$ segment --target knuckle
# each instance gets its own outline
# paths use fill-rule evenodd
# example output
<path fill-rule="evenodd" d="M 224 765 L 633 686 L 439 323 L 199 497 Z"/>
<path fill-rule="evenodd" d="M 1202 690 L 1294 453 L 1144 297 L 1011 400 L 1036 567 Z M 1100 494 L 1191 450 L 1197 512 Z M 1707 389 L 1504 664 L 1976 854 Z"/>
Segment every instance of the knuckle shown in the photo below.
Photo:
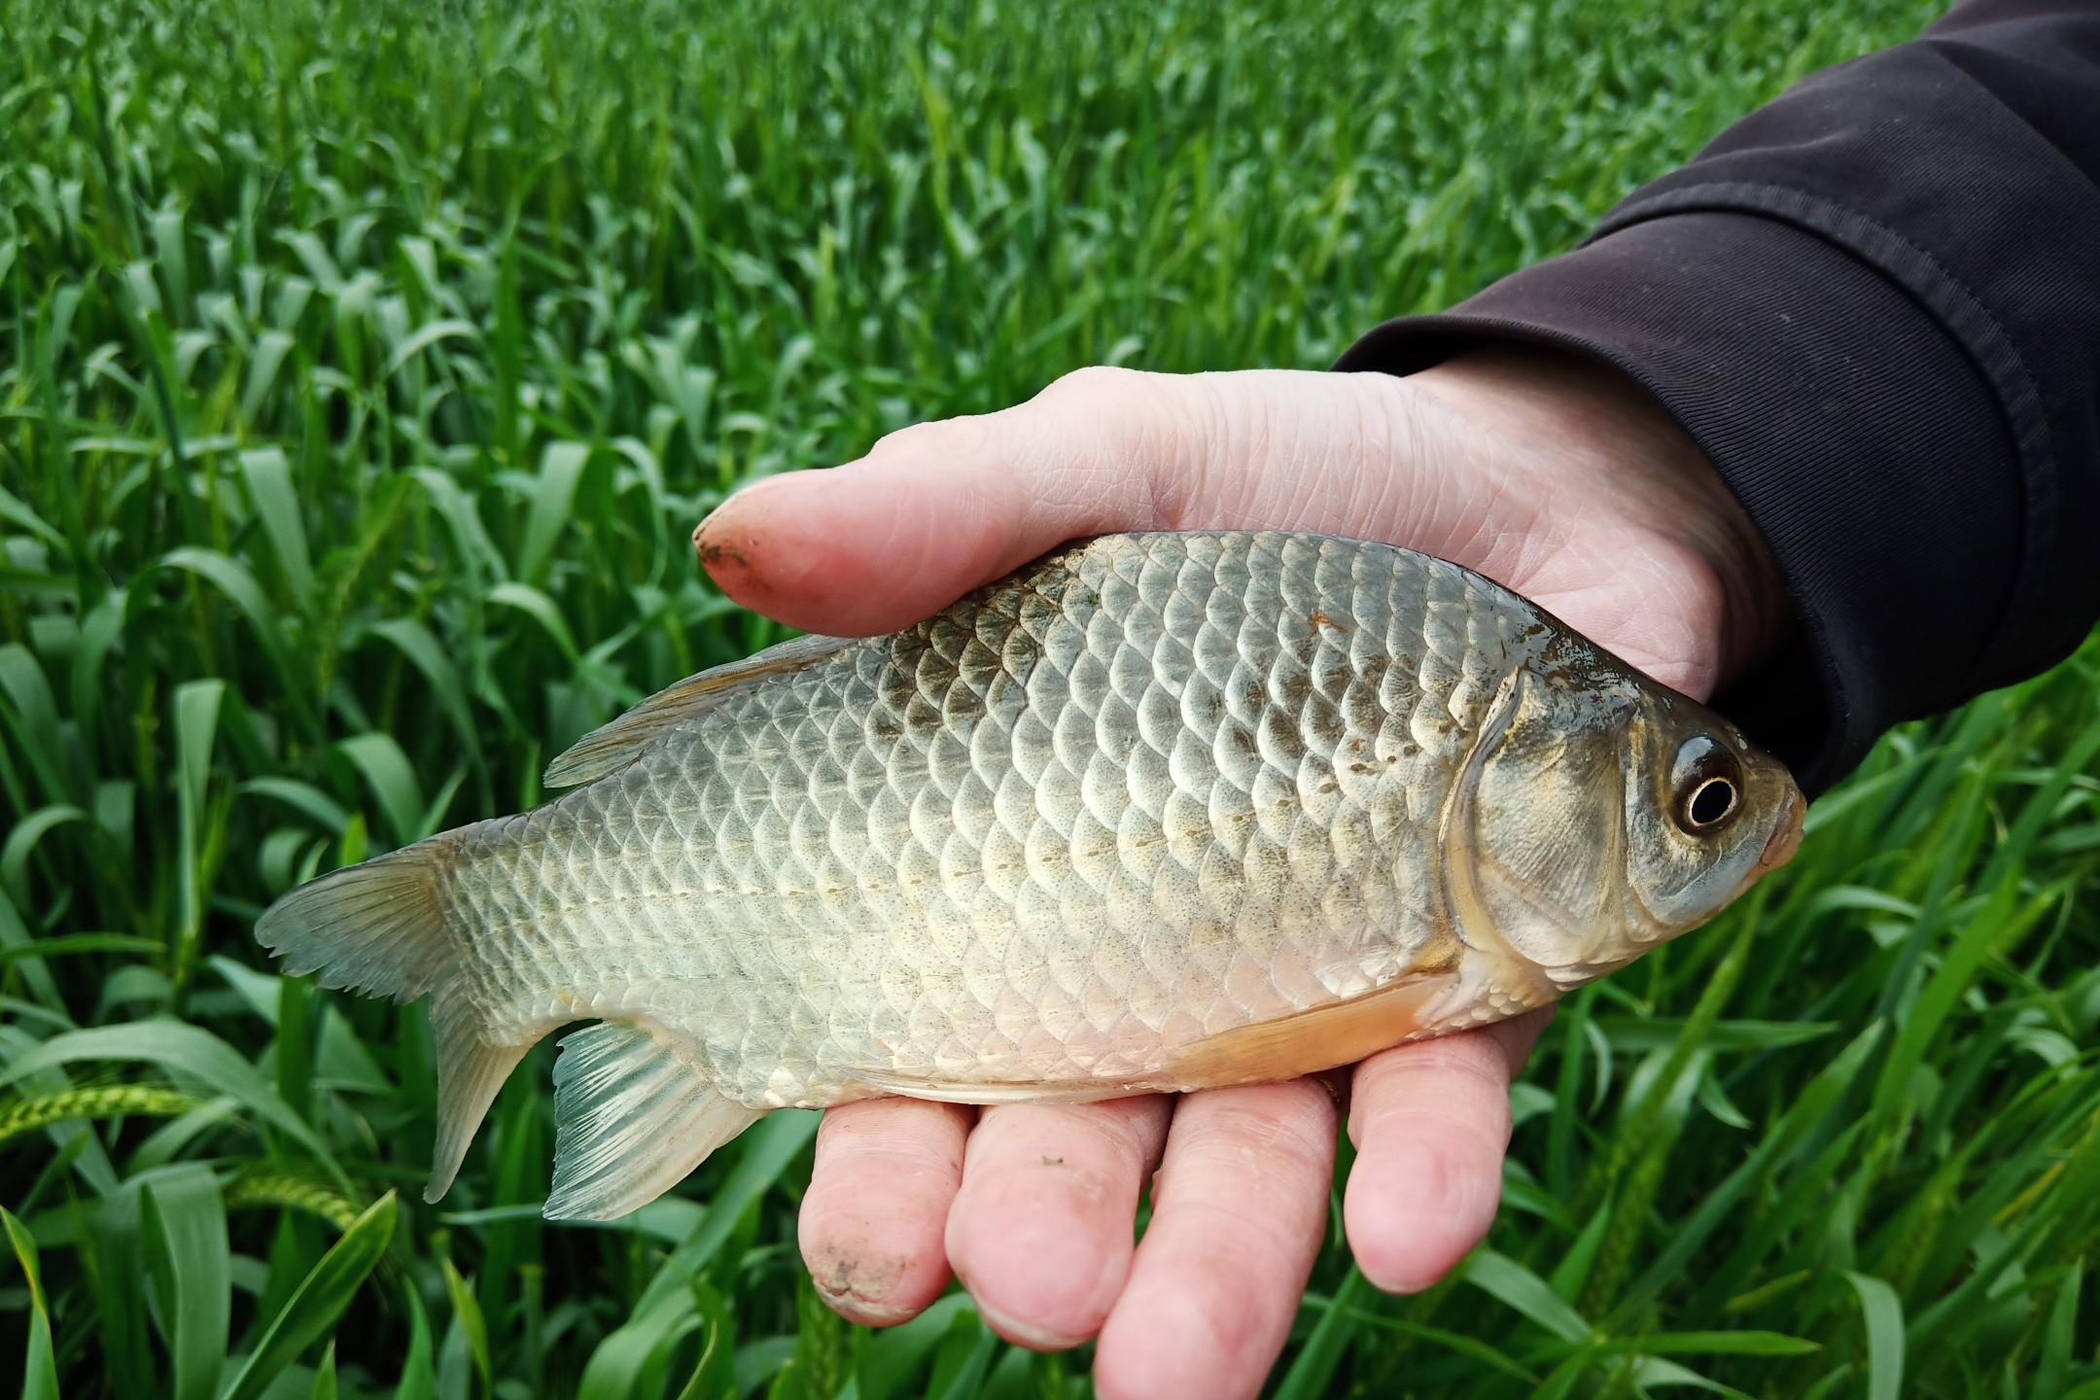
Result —
<path fill-rule="evenodd" d="M 1327 1132 L 1317 1132 L 1304 1114 L 1261 1116 L 1250 1120 L 1247 1126 L 1247 1139 L 1262 1156 L 1288 1168 L 1292 1177 L 1324 1175 L 1333 1154 L 1331 1110 L 1325 1110 L 1324 1103 L 1319 1119 L 1330 1128 Z"/>
<path fill-rule="evenodd" d="M 1421 392 L 1398 377 L 1385 374 L 1359 374 L 1340 377 L 1353 402 L 1355 434 L 1366 462 L 1388 468 L 1421 459 L 1422 415 L 1420 409 Z"/>
<path fill-rule="evenodd" d="M 1299 1091 L 1286 1098 L 1268 1095 L 1257 1105 L 1240 1105 L 1230 1117 L 1213 1120 L 1205 1126 L 1200 1142 L 1204 1148 L 1239 1158 L 1247 1167 L 1274 1181 L 1287 1182 L 1326 1174 L 1333 1155 L 1334 1110 L 1324 1091 L 1309 1083 L 1290 1087 Z"/>
<path fill-rule="evenodd" d="M 1100 1106 L 1076 1106 L 1066 1111 L 1073 1126 L 1092 1137 L 1112 1162 L 1118 1173 L 1135 1177 L 1143 1172 L 1156 1152 L 1163 1106 L 1144 1101 L 1115 1105 L 1106 1111 Z"/>
<path fill-rule="evenodd" d="M 1425 1171 L 1448 1174 L 1462 1170 L 1471 1171 L 1498 1166 L 1504 1156 L 1513 1126 L 1506 1096 L 1490 1102 L 1403 1102 L 1366 1114 L 1357 1137 L 1362 1150 L 1389 1143 L 1410 1141 L 1425 1144 L 1422 1155 Z"/>
<path fill-rule="evenodd" d="M 1361 1145 L 1374 1126 L 1381 1133 L 1459 1143 L 1494 1143 L 1497 1156 L 1511 1131 L 1508 1067 L 1502 1051 L 1491 1039 L 1469 1036 L 1422 1042 L 1373 1057 L 1360 1068 L 1349 1122 L 1350 1136 Z"/>
<path fill-rule="evenodd" d="M 1183 1226 L 1203 1239 L 1203 1250 L 1220 1277 L 1255 1278 L 1295 1273 L 1302 1258 L 1317 1252 L 1322 1235 L 1320 1218 L 1310 1212 L 1276 1209 L 1264 1184 L 1231 1193 L 1185 1191 L 1170 1198 L 1162 1198 L 1158 1209 L 1174 1211 Z M 1235 1307 L 1246 1301 L 1233 1297 Z"/>
<path fill-rule="evenodd" d="M 988 434 L 983 418 L 974 415 L 924 421 L 893 430 L 878 440 L 868 455 L 890 457 L 951 457 L 965 455 L 982 449 L 987 445 Z"/>
<path fill-rule="evenodd" d="M 963 1140 L 973 1117 L 962 1106 L 883 1098 L 852 1103 L 828 1109 L 818 1124 L 817 1153 L 825 1163 L 836 1160 L 869 1161 L 892 1160 L 934 1162 L 959 1167 Z"/>
<path fill-rule="evenodd" d="M 1476 1033 L 1463 1033 L 1419 1041 L 1368 1061 L 1373 1073 L 1408 1074 L 1462 1081 L 1469 1087 L 1482 1086 L 1503 1094 L 1507 1088 L 1506 1064 L 1492 1039 Z"/>
<path fill-rule="evenodd" d="M 1038 397 L 1048 400 L 1084 399 L 1091 400 L 1118 399 L 1140 391 L 1145 380 L 1156 377 L 1137 370 L 1107 365 L 1091 365 L 1068 371 L 1048 385 Z"/>
<path fill-rule="evenodd" d="M 1051 1174 L 1064 1188 L 1084 1197 L 1107 1197 L 1136 1185 L 1156 1155 L 1165 1117 L 1165 1105 L 1141 1099 L 1079 1105 L 1040 1104 L 1015 1106 L 988 1115 L 972 1148 L 974 1161 L 996 1162 L 1006 1171 Z"/>

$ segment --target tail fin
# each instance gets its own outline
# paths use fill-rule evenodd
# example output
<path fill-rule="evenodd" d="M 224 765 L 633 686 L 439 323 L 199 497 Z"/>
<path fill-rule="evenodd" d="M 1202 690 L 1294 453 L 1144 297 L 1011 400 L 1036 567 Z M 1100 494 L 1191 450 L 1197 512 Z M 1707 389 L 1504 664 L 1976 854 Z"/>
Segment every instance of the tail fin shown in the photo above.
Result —
<path fill-rule="evenodd" d="M 434 842 L 423 842 L 319 877 L 281 897 L 256 921 L 255 938 L 284 960 L 286 975 L 318 974 L 323 985 L 411 1001 L 438 988 L 455 959 L 437 897 L 441 870 Z"/>
<path fill-rule="evenodd" d="M 445 921 L 441 890 L 450 841 L 442 835 L 321 877 L 290 892 L 265 911 L 255 926 L 256 939 L 283 959 L 287 975 L 317 974 L 321 985 L 387 996 L 402 1002 L 432 995 L 431 1017 L 438 1044 L 440 1121 L 427 1200 L 436 1201 L 450 1187 L 475 1131 L 499 1089 L 531 1045 L 491 1043 L 470 1000 L 456 991 L 455 975 L 463 968 L 462 950 Z"/>

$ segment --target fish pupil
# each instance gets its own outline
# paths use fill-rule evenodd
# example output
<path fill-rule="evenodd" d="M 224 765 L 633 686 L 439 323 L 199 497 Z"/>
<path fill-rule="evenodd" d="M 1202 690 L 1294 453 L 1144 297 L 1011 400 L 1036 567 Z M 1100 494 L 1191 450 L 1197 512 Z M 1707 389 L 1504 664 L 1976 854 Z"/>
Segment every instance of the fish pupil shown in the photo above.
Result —
<path fill-rule="evenodd" d="M 1737 787 L 1728 779 L 1716 777 L 1708 779 L 1696 788 L 1688 801 L 1686 811 L 1689 824 L 1695 829 L 1707 829 L 1727 819 L 1735 810 L 1738 800 Z"/>

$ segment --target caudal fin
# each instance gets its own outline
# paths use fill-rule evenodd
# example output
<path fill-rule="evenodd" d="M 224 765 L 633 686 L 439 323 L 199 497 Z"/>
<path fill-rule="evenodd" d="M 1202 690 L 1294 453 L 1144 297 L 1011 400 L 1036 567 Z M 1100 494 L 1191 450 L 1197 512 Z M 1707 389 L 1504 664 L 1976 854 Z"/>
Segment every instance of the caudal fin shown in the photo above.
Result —
<path fill-rule="evenodd" d="M 441 869 L 431 842 L 424 842 L 322 876 L 284 895 L 256 921 L 255 938 L 284 960 L 287 975 L 317 974 L 323 985 L 410 1001 L 437 989 L 456 960 L 444 927 L 438 892 Z"/>
<path fill-rule="evenodd" d="M 315 974 L 322 985 L 408 1000 L 432 996 L 431 1017 L 438 1044 L 440 1121 L 427 1200 L 436 1201 L 450 1187 L 476 1129 L 500 1087 L 531 1045 L 494 1042 L 457 983 L 465 959 L 443 913 L 442 886 L 449 839 L 441 836 L 323 876 L 286 894 L 264 913 L 255 926 L 256 939 L 283 959 L 287 975 Z"/>

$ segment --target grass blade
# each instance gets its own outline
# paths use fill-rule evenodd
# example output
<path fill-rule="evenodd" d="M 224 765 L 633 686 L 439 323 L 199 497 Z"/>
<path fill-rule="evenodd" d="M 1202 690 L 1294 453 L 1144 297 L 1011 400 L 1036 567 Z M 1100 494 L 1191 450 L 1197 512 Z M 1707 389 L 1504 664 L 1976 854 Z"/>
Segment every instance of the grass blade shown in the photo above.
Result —
<path fill-rule="evenodd" d="M 191 1165 L 159 1176 L 142 1188 L 143 1223 L 147 1259 L 160 1298 L 163 1326 L 170 1332 L 174 1362 L 170 1394 L 177 1400 L 210 1400 L 217 1388 L 231 1313 L 232 1271 L 224 1207 L 218 1180 L 207 1168 Z"/>
<path fill-rule="evenodd" d="M 481 1380 L 483 1393 L 492 1393 L 494 1382 L 486 1322 L 472 1288 L 460 1275 L 448 1256 L 440 1260 L 447 1293 L 466 1339 L 469 1355 Z"/>
<path fill-rule="evenodd" d="M 10 1212 L 0 1206 L 0 1228 L 4 1228 L 17 1261 L 23 1272 L 29 1297 L 29 1311 L 21 1393 L 24 1400 L 58 1400 L 60 1393 L 53 1350 L 51 1326 L 40 1275 L 38 1250 L 30 1231 Z"/>
<path fill-rule="evenodd" d="M 224 1392 L 221 1400 L 256 1400 L 288 1365 L 330 1329 L 384 1254 L 394 1232 L 397 1210 L 395 1196 L 391 1191 L 365 1210 L 323 1257 L 266 1328 L 256 1348 Z"/>
<path fill-rule="evenodd" d="M 172 1075 L 193 1079 L 236 1100 L 301 1145 L 340 1180 L 344 1179 L 332 1156 L 309 1125 L 279 1099 L 271 1083 L 221 1039 L 193 1026 L 170 1021 L 148 1021 L 64 1032 L 9 1060 L 0 1069 L 0 1085 L 10 1084 L 47 1068 L 88 1060 L 137 1060 L 154 1064 Z"/>
<path fill-rule="evenodd" d="M 1868 1400 L 1898 1400 L 1903 1392 L 1902 1382 L 1905 1345 L 1902 1304 L 1893 1289 L 1882 1279 L 1847 1270 L 1845 1276 L 1856 1292 L 1864 1321 L 1868 1350 Z"/>
<path fill-rule="evenodd" d="M 738 1139 L 742 1154 L 734 1170 L 709 1201 L 707 1212 L 692 1235 L 666 1259 L 643 1295 L 636 1311 L 647 1310 L 679 1292 L 705 1269 L 744 1213 L 814 1138 L 819 1116 L 809 1112 L 790 1110 L 773 1113 Z"/>
<path fill-rule="evenodd" d="M 1331 1393 L 1331 1382 L 1350 1339 L 1349 1314 L 1363 1306 L 1373 1293 L 1370 1283 L 1353 1264 L 1277 1389 L 1275 1400 L 1315 1400 Z"/>
<path fill-rule="evenodd" d="M 282 449 L 271 447 L 242 452 L 238 461 L 251 503 L 295 602 L 303 605 L 313 592 L 314 573 L 289 462 Z"/>
<path fill-rule="evenodd" d="M 1581 1342 L 1590 1336 L 1591 1326 L 1552 1290 L 1548 1283 L 1517 1262 L 1493 1250 L 1482 1248 L 1469 1255 L 1458 1271 L 1458 1276 L 1509 1306 L 1555 1336 L 1570 1342 Z"/>
<path fill-rule="evenodd" d="M 570 519 L 578 484 L 593 455 L 587 443 L 555 442 L 544 447 L 537 485 L 531 500 L 515 576 L 526 582 L 540 581 L 559 532 Z"/>

